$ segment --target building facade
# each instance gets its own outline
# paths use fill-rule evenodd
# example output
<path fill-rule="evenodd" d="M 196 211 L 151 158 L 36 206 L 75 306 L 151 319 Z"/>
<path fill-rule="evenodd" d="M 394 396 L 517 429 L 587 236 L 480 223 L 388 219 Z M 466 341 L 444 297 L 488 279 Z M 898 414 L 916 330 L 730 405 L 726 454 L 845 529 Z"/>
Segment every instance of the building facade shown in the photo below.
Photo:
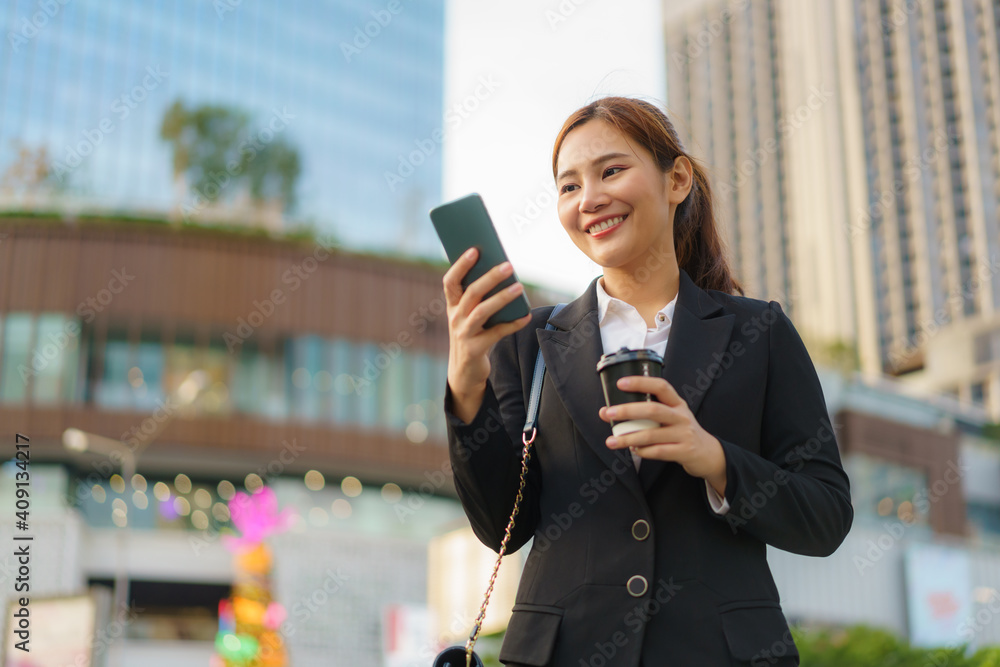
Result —
<path fill-rule="evenodd" d="M 282 630 L 295 665 L 328 664 L 331 655 L 355 664 L 383 664 L 382 616 L 388 605 L 427 606 L 429 540 L 465 523 L 451 483 L 442 410 L 449 339 L 441 281 L 446 265 L 349 253 L 321 238 L 276 241 L 263 235 L 104 219 L 5 218 L 0 224 L 0 423 L 30 438 L 34 595 L 69 595 L 97 587 L 124 593 L 132 606 L 97 631 L 104 634 L 100 658 L 151 666 L 208 661 L 218 627 L 217 606 L 232 584 L 233 560 L 220 537 L 233 529 L 227 503 L 237 491 L 268 485 L 293 515 L 291 529 L 275 538 L 275 596 L 289 612 Z M 0 467 L 0 494 L 13 508 L 16 467 L 12 459 Z M 0 560 L 5 599 L 12 595 L 18 561 L 11 553 Z M 10 536 L 15 527 L 10 516 L 0 524 L 0 534 Z M 533 304 L 546 298 L 529 287 Z"/>
<path fill-rule="evenodd" d="M 797 2 L 778 0 L 702 1 L 667 13 L 668 100 L 694 153 L 711 166 L 738 273 L 744 277 L 755 295 L 784 301 L 817 350 L 831 347 L 849 351 L 866 373 L 899 375 L 926 393 L 943 393 L 985 407 L 995 420 L 1000 419 L 1000 368 L 997 361 L 997 309 L 1000 304 L 1000 59 L 1000 8 L 990 0 L 872 0 Z"/>

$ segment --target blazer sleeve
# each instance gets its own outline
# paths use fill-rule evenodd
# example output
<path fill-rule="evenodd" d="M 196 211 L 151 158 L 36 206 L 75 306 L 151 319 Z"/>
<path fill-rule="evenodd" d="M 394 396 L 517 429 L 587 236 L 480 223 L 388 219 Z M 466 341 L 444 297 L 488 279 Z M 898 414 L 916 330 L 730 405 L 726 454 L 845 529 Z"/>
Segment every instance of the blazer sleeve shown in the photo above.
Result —
<path fill-rule="evenodd" d="M 534 336 L 534 328 L 529 326 L 498 341 L 489 352 L 491 370 L 480 409 L 468 424 L 454 415 L 452 392 L 446 381 L 444 404 L 450 460 L 456 491 L 475 534 L 483 544 L 498 552 L 512 511 L 520 480 L 523 447 L 521 436 L 526 414 L 525 399 L 520 369 L 516 336 L 524 331 Z M 538 502 L 539 472 L 534 456 L 531 461 L 523 498 L 507 548 L 508 553 L 514 553 L 531 538 L 538 523 Z"/>
<path fill-rule="evenodd" d="M 854 516 L 848 476 L 843 468 L 835 432 L 830 420 L 818 375 L 800 336 L 777 302 L 770 300 L 769 356 L 759 454 L 720 438 L 726 458 L 726 481 L 725 496 L 730 506 L 729 512 L 717 519 L 728 522 L 735 533 L 741 530 L 777 548 L 801 555 L 828 556 L 836 550 L 849 532 Z"/>

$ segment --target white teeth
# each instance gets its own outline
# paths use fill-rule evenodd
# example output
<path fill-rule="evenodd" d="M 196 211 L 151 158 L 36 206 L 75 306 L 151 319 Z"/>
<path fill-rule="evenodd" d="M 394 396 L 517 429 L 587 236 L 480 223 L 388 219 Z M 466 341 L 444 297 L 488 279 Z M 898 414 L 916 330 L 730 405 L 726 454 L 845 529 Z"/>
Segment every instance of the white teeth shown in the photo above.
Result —
<path fill-rule="evenodd" d="M 610 219 L 598 224 L 592 226 L 587 229 L 588 233 L 603 231 L 622 222 L 625 216 L 618 216 L 618 217 Z"/>

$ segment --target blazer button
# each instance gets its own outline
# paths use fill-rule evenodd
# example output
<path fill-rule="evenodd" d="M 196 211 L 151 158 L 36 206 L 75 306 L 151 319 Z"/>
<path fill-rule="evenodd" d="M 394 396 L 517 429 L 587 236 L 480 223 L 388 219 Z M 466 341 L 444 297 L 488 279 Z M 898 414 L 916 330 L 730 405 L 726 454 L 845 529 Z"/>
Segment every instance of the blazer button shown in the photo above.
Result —
<path fill-rule="evenodd" d="M 632 527 L 632 536 L 638 541 L 643 541 L 650 535 L 650 527 L 648 521 L 641 519 L 635 522 Z"/>
<path fill-rule="evenodd" d="M 641 597 L 647 592 L 648 584 L 646 578 L 640 575 L 634 575 L 627 582 L 628 593 L 634 597 Z"/>

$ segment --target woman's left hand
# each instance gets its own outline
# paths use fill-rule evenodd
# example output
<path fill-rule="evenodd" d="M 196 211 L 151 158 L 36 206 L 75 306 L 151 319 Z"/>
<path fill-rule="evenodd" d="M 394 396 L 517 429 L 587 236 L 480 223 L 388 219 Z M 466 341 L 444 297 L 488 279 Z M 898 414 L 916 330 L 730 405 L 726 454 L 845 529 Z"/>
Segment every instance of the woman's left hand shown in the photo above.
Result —
<path fill-rule="evenodd" d="M 706 479 L 720 495 L 724 495 L 726 483 L 726 465 L 725 454 L 720 441 L 702 428 L 687 405 L 674 388 L 662 377 L 629 376 L 618 379 L 618 387 L 626 391 L 651 394 L 659 401 L 623 403 L 612 408 L 602 407 L 599 412 L 601 420 L 618 422 L 636 419 L 649 419 L 660 423 L 661 427 L 609 437 L 607 443 L 611 449 L 632 448 L 642 458 L 672 461 L 680 464 L 689 475 Z"/>

